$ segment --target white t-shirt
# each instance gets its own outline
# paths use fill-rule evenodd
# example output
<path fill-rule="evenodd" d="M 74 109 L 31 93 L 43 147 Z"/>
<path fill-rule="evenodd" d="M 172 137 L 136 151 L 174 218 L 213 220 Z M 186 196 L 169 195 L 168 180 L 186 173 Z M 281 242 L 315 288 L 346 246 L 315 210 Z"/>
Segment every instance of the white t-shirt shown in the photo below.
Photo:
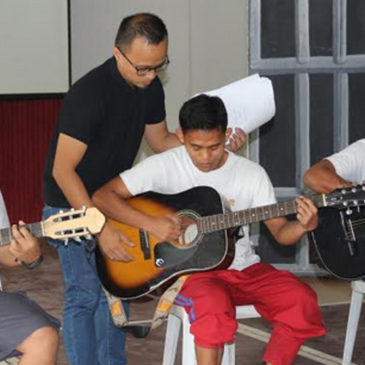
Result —
<path fill-rule="evenodd" d="M 332 163 L 335 168 L 337 174 L 346 180 L 354 183 L 358 183 L 365 182 L 365 139 L 360 139 L 347 147 L 341 151 L 325 158 Z"/>
<path fill-rule="evenodd" d="M 184 146 L 180 146 L 159 154 L 153 155 L 130 169 L 125 171 L 120 175 L 131 194 L 136 195 L 148 191 L 153 191 L 165 194 L 175 194 L 197 186 L 208 186 L 214 188 L 224 199 L 229 204 L 232 211 L 241 210 L 276 203 L 273 187 L 264 169 L 259 165 L 243 157 L 230 153 L 224 165 L 218 169 L 208 172 L 202 172 L 194 165 Z M 261 260 L 255 253 L 248 235 L 248 227 L 244 227 L 245 236 L 236 242 L 236 254 L 230 269 L 241 270 Z"/>
<path fill-rule="evenodd" d="M 0 229 L 2 228 L 9 227 L 10 225 L 6 209 L 3 197 L 1 191 L 0 192 Z"/>

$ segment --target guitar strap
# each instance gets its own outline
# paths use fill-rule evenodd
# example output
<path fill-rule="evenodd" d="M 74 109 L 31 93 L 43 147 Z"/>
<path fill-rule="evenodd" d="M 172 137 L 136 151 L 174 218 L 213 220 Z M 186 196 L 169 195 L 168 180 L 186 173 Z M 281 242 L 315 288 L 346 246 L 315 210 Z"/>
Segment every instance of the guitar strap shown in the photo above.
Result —
<path fill-rule="evenodd" d="M 108 304 L 112 317 L 114 324 L 118 327 L 135 326 L 150 327 L 150 329 L 155 329 L 164 322 L 167 318 L 171 307 L 176 297 L 188 276 L 189 275 L 185 275 L 178 278 L 163 294 L 160 298 L 156 307 L 155 312 L 152 319 L 141 320 L 137 320 L 129 321 L 124 310 L 121 299 L 115 296 L 110 293 L 104 288 Z"/>

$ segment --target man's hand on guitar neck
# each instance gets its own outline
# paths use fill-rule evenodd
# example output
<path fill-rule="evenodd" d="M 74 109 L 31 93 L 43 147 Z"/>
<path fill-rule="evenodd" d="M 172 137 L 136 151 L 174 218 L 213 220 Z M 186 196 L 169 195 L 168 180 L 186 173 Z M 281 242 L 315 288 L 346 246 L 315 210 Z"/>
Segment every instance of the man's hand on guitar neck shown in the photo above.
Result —
<path fill-rule="evenodd" d="M 23 263 L 30 264 L 35 262 L 39 259 L 41 255 L 41 251 L 40 244 L 37 238 L 32 235 L 25 227 L 25 223 L 22 221 L 19 222 L 19 227 L 15 225 L 12 226 L 12 240 L 9 247 L 9 253 L 13 256 L 16 263 L 25 262 Z"/>
<path fill-rule="evenodd" d="M 317 228 L 318 224 L 318 209 L 310 199 L 301 196 L 296 199 L 297 207 L 297 218 L 302 227 L 308 232 L 313 230 Z"/>
<path fill-rule="evenodd" d="M 297 210 L 297 214 L 296 216 L 297 220 L 292 220 L 288 221 L 285 217 L 272 218 L 265 221 L 265 223 L 276 240 L 283 245 L 290 245 L 294 244 L 306 233 L 315 229 L 318 224 L 318 210 L 310 199 L 303 197 L 296 198 Z"/>
<path fill-rule="evenodd" d="M 132 241 L 127 238 L 121 231 L 113 227 L 107 222 L 98 237 L 99 247 L 104 254 L 111 260 L 129 262 L 133 261 L 133 257 L 129 253 L 124 246 L 134 247 L 135 245 Z"/>

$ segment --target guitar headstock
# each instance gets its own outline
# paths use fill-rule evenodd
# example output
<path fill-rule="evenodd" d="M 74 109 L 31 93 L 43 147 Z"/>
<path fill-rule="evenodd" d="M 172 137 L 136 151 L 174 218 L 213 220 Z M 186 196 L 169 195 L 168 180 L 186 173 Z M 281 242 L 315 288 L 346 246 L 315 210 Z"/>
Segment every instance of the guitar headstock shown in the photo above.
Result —
<path fill-rule="evenodd" d="M 343 188 L 336 190 L 331 193 L 324 196 L 325 202 L 324 206 L 337 208 L 339 209 L 343 209 L 364 206 L 365 204 L 365 184 L 361 184 L 359 185 L 355 185 L 351 187 Z"/>
<path fill-rule="evenodd" d="M 55 239 L 67 239 L 73 237 L 89 236 L 100 232 L 105 224 L 106 218 L 96 207 L 92 207 L 90 208 L 86 208 L 79 210 L 73 210 L 53 215 L 44 221 L 42 225 L 43 231 L 43 235 Z"/>

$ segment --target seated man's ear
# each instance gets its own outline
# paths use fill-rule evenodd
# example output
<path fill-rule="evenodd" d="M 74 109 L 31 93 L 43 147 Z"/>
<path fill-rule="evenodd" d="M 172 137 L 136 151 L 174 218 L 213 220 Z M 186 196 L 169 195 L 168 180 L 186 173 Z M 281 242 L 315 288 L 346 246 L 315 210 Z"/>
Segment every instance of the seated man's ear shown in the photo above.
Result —
<path fill-rule="evenodd" d="M 175 133 L 177 136 L 181 144 L 184 144 L 184 135 L 182 129 L 179 127 L 175 129 Z"/>

